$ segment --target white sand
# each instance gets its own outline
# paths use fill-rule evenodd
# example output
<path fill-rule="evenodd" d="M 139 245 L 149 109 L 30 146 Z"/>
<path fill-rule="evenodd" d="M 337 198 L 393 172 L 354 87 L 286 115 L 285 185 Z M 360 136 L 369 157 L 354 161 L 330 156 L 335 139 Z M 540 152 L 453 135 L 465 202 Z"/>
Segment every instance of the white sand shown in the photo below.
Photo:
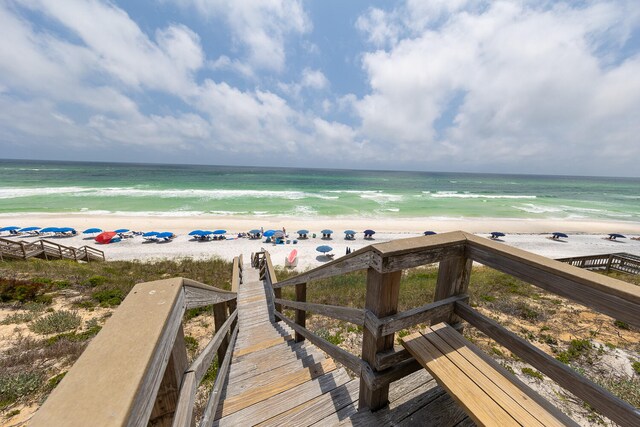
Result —
<path fill-rule="evenodd" d="M 307 269 L 328 261 L 315 250 L 317 246 L 327 244 L 331 246 L 336 257 L 344 255 L 347 247 L 356 250 L 370 244 L 403 238 L 419 236 L 426 230 L 441 232 L 462 230 L 486 237 L 490 231 L 501 231 L 507 233 L 503 243 L 552 258 L 620 252 L 640 253 L 640 241 L 626 239 L 611 241 L 602 238 L 609 232 L 618 232 L 630 237 L 640 235 L 640 224 L 627 222 L 480 219 L 440 220 L 414 218 L 393 220 L 389 219 L 336 218 L 318 219 L 275 218 L 270 217 L 246 218 L 213 216 L 183 217 L 102 216 L 41 214 L 24 216 L 0 215 L 0 224 L 5 225 L 55 227 L 67 226 L 76 228 L 79 232 L 90 227 L 98 227 L 107 230 L 126 228 L 141 231 L 172 231 L 179 236 L 170 243 L 145 243 L 141 236 L 108 245 L 99 245 L 83 236 L 55 239 L 62 244 L 72 246 L 90 245 L 104 251 L 108 260 L 127 260 L 132 259 L 147 260 L 184 257 L 205 258 L 216 256 L 229 260 L 242 253 L 247 262 L 251 253 L 259 251 L 262 246 L 269 250 L 276 265 L 284 265 L 285 256 L 293 249 L 297 249 L 299 257 L 298 269 Z M 285 227 L 292 240 L 297 238 L 296 230 L 304 228 L 318 235 L 321 229 L 328 228 L 335 231 L 332 241 L 317 239 L 299 240 L 297 244 L 279 245 L 265 244 L 263 240 L 238 239 L 222 241 L 196 242 L 187 235 L 192 229 L 227 229 L 230 239 L 239 233 L 263 226 L 265 230 Z M 571 235 L 564 241 L 548 240 L 549 232 L 560 231 Z M 363 240 L 362 229 L 376 229 L 375 241 Z M 355 241 L 346 241 L 342 232 L 348 228 L 358 232 Z M 30 237 L 21 237 L 26 241 L 37 239 Z"/>

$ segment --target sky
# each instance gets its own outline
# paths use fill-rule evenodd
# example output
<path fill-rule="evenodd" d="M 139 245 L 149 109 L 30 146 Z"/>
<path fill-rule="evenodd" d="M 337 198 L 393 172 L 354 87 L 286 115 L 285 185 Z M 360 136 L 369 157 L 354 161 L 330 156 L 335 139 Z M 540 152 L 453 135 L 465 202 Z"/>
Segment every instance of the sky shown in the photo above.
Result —
<path fill-rule="evenodd" d="M 1 0 L 0 11 L 0 158 L 234 165 L 617 176 L 640 176 L 640 4 L 638 0 L 510 1 L 452 0 L 361 1 L 243 0 Z"/>

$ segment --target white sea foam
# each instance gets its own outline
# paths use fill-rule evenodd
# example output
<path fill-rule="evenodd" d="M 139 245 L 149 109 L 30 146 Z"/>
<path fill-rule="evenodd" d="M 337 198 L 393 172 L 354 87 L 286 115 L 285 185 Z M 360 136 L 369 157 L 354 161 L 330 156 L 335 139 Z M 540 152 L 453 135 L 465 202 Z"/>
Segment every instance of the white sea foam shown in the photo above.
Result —
<path fill-rule="evenodd" d="M 490 195 L 470 193 L 461 193 L 454 191 L 439 191 L 434 194 L 430 194 L 431 197 L 436 198 L 452 198 L 475 199 L 479 199 L 481 198 L 486 199 L 535 199 L 538 197 L 534 195 Z"/>
<path fill-rule="evenodd" d="M 45 196 L 49 195 L 72 194 L 76 194 L 91 190 L 83 187 L 55 187 L 33 188 L 4 187 L 6 188 L 0 188 L 0 199 L 8 199 L 24 197 Z"/>
<path fill-rule="evenodd" d="M 525 204 L 512 206 L 513 208 L 529 213 L 541 214 L 542 213 L 561 212 L 565 211 L 563 209 L 556 207 L 544 206 L 527 203 Z"/>
<path fill-rule="evenodd" d="M 360 194 L 360 198 L 371 200 L 378 203 L 383 204 L 391 202 L 399 202 L 403 200 L 403 196 L 394 194 L 390 194 L 378 192 L 373 193 Z"/>

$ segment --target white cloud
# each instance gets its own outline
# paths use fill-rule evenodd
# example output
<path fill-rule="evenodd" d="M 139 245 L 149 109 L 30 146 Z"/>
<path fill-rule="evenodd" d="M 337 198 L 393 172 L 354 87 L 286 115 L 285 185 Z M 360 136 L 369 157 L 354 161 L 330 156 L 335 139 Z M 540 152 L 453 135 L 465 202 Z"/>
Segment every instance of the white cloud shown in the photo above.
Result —
<path fill-rule="evenodd" d="M 319 70 L 313 70 L 308 68 L 304 68 L 302 75 L 301 84 L 303 87 L 307 87 L 318 90 L 323 89 L 327 87 L 329 82 L 323 73 Z"/>
<path fill-rule="evenodd" d="M 300 0 L 247 0 L 239 1 L 217 0 L 167 0 L 186 6 L 191 6 L 209 18 L 222 16 L 229 26 L 234 40 L 247 50 L 246 59 L 252 68 L 269 70 L 279 72 L 283 70 L 286 62 L 286 43 L 291 36 L 304 34 L 310 31 L 312 26 Z"/>
<path fill-rule="evenodd" d="M 485 165 L 525 164 L 528 172 L 546 172 L 551 157 L 577 159 L 570 167 L 577 173 L 589 173 L 589 166 L 601 171 L 602 155 L 614 156 L 617 150 L 629 150 L 638 158 L 640 147 L 629 147 L 640 129 L 640 123 L 634 119 L 640 112 L 640 58 L 638 54 L 620 62 L 611 57 L 640 22 L 639 11 L 632 12 L 629 2 L 594 1 L 577 8 L 565 3 L 537 5 L 526 2 L 461 2 L 450 3 L 409 2 L 401 9 L 381 15 L 367 21 L 370 39 L 378 45 L 390 44 L 390 49 L 364 53 L 363 64 L 371 89 L 369 94 L 352 102 L 361 120 L 361 134 L 378 147 L 391 147 L 403 161 L 410 162 L 418 155 L 431 164 L 446 164 L 463 169 Z M 593 146 L 608 146 L 609 154 L 593 150 Z M 602 46 L 613 47 L 603 54 Z M 402 30 L 389 32 L 394 25 Z M 422 30 L 418 22 L 428 23 Z"/>

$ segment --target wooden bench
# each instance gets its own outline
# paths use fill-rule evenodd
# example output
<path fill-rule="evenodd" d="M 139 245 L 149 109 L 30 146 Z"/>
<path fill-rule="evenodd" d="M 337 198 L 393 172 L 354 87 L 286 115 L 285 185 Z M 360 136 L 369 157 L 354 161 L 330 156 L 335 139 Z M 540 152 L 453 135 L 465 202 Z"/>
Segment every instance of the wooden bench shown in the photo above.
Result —
<path fill-rule="evenodd" d="M 464 339 L 461 334 L 444 322 L 429 328 L 423 333 L 417 332 L 402 339 L 402 344 L 437 381 L 465 410 L 478 425 L 487 426 L 557 426 L 570 425 L 578 425 L 543 398 L 471 343 Z"/>

